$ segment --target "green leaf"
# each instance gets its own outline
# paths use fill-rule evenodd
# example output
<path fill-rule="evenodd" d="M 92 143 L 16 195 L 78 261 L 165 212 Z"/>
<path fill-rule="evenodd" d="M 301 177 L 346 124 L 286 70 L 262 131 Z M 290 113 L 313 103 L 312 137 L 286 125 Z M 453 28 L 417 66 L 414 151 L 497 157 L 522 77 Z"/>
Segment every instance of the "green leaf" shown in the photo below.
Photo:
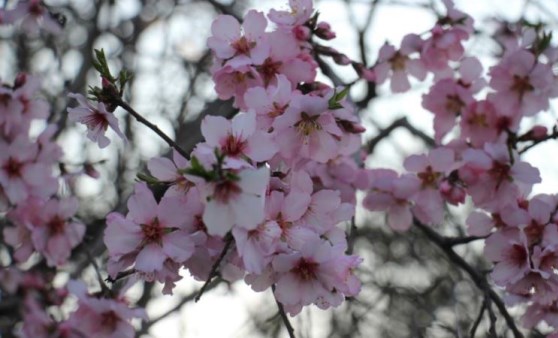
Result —
<path fill-rule="evenodd" d="M 138 180 L 143 181 L 149 184 L 157 184 L 161 182 L 156 178 L 148 174 L 139 172 L 139 173 L 136 174 L 136 176 Z"/>
<path fill-rule="evenodd" d="M 339 109 L 343 108 L 343 107 L 340 102 L 341 101 L 348 95 L 350 88 L 349 86 L 348 86 L 339 92 L 337 92 L 337 89 L 334 89 L 334 93 L 332 97 L 329 99 L 328 104 L 328 109 L 332 110 Z"/>

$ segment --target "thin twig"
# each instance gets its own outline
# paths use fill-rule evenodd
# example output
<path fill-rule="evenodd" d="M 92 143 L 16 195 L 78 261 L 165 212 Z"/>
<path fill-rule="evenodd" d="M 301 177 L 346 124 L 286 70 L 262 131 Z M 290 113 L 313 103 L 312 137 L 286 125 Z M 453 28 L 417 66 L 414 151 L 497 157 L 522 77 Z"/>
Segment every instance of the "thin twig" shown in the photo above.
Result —
<path fill-rule="evenodd" d="M 401 127 L 408 130 L 412 135 L 417 137 L 424 141 L 429 147 L 433 147 L 436 145 L 435 140 L 426 134 L 409 123 L 406 117 L 402 117 L 392 122 L 392 124 L 385 128 L 380 130 L 375 137 L 369 140 L 366 145 L 367 153 L 370 154 L 372 153 L 379 142 L 386 138 L 396 129 Z"/>
<path fill-rule="evenodd" d="M 486 309 L 486 297 L 485 297 L 482 304 L 481 308 L 477 317 L 470 331 L 470 338 L 475 338 L 476 332 L 479 325 L 482 319 L 484 313 Z"/>
<path fill-rule="evenodd" d="M 278 307 L 279 314 L 286 328 L 290 338 L 295 338 L 295 332 L 285 311 L 281 302 L 278 301 L 275 295 L 275 285 L 272 285 L 272 289 L 274 297 L 275 300 Z"/>
<path fill-rule="evenodd" d="M 549 134 L 542 138 L 535 140 L 529 145 L 525 147 L 518 151 L 519 154 L 522 154 L 541 143 L 545 142 L 552 139 L 557 139 L 558 137 L 558 128 L 554 127 L 553 132 Z"/>
<path fill-rule="evenodd" d="M 136 273 L 136 270 L 134 269 L 130 269 L 125 271 L 119 272 L 115 278 L 110 277 L 110 276 L 105 279 L 105 281 L 112 283 L 114 283 L 135 273 Z"/>
<path fill-rule="evenodd" d="M 225 245 L 218 259 L 216 260 L 211 269 L 207 280 L 199 291 L 195 298 L 195 302 L 199 301 L 201 297 L 208 287 L 212 279 L 217 275 L 218 269 L 221 263 L 225 257 L 229 249 L 233 242 L 233 238 L 230 232 L 225 236 Z"/>
<path fill-rule="evenodd" d="M 155 125 L 150 122 L 137 112 L 129 105 L 125 102 L 118 98 L 115 103 L 124 109 L 132 115 L 139 122 L 143 124 L 152 130 L 160 137 L 171 147 L 181 154 L 185 158 L 189 158 L 189 154 L 184 150 L 175 142 Z"/>
<path fill-rule="evenodd" d="M 496 324 L 497 318 L 492 308 L 492 302 L 489 296 L 485 296 L 486 308 L 489 316 L 490 322 L 489 331 L 488 333 L 490 338 L 498 338 L 498 336 L 496 330 Z"/>
<path fill-rule="evenodd" d="M 414 219 L 414 225 L 422 231 L 426 236 L 430 240 L 443 250 L 449 259 L 467 273 L 478 288 L 487 295 L 496 306 L 504 318 L 508 326 L 512 332 L 515 338 L 522 338 L 524 337 L 517 327 L 514 320 L 507 310 L 504 303 L 497 293 L 490 287 L 484 275 L 483 275 L 476 270 L 460 256 L 455 252 L 451 246 L 447 244 L 445 238 L 427 226 Z"/>
<path fill-rule="evenodd" d="M 444 237 L 446 244 L 450 246 L 455 246 L 469 243 L 477 240 L 484 239 L 487 237 L 485 236 L 468 236 L 464 237 Z"/>
<path fill-rule="evenodd" d="M 350 224 L 350 229 L 349 233 L 347 237 L 347 254 L 352 254 L 354 250 L 354 246 L 357 235 L 358 229 L 356 226 L 356 221 L 354 215 L 351 219 Z"/>
<path fill-rule="evenodd" d="M 102 277 L 100 271 L 100 269 L 97 263 L 94 259 L 90 252 L 86 247 L 84 251 L 84 252 L 90 262 L 94 268 L 99 283 L 102 290 L 104 294 L 110 294 L 111 291 L 105 283 L 105 282 Z"/>
<path fill-rule="evenodd" d="M 183 297 L 182 298 L 179 303 L 178 303 L 171 308 L 166 311 L 162 314 L 152 319 L 147 322 L 144 322 L 140 331 L 140 335 L 147 332 L 149 328 L 158 322 L 172 314 L 177 311 L 183 306 L 187 303 L 195 299 L 201 290 L 200 291 L 196 291 L 189 294 Z M 206 288 L 208 290 L 210 290 L 217 286 L 222 280 L 218 278 L 212 280 Z"/>

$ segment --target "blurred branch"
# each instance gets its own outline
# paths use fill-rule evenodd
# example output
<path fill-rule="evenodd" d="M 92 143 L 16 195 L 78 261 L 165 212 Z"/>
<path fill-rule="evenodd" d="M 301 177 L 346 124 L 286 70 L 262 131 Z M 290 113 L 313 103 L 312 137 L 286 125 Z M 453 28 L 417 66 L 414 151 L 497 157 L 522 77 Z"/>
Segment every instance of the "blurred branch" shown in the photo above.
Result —
<path fill-rule="evenodd" d="M 230 232 L 225 236 L 225 245 L 220 255 L 213 265 L 208 276 L 207 280 L 199 291 L 195 298 L 195 302 L 199 301 L 201 297 L 208 287 L 212 279 L 217 275 L 218 269 L 223 260 L 228 252 L 233 242 L 233 237 Z"/>
<path fill-rule="evenodd" d="M 288 334 L 290 338 L 295 338 L 295 334 L 294 329 L 291 324 L 289 319 L 283 307 L 282 303 L 278 301 L 275 295 L 275 285 L 272 285 L 272 291 L 278 308 L 279 314 L 287 330 Z"/>
<path fill-rule="evenodd" d="M 429 136 L 422 131 L 411 125 L 405 116 L 396 120 L 389 126 L 383 129 L 379 130 L 376 136 L 368 141 L 366 145 L 366 149 L 368 154 L 372 154 L 375 148 L 381 141 L 389 136 L 392 132 L 398 128 L 403 128 L 407 130 L 414 136 L 419 138 L 426 143 L 429 147 L 434 147 L 436 144 L 434 140 Z"/>
<path fill-rule="evenodd" d="M 179 153 L 185 158 L 189 158 L 189 154 L 179 146 L 179 145 L 163 132 L 155 125 L 150 122 L 137 112 L 130 106 L 125 102 L 120 99 L 115 98 L 115 103 L 124 109 L 132 115 L 139 122 L 143 124 L 152 130 L 160 137 L 171 147 Z"/>
<path fill-rule="evenodd" d="M 199 291 L 195 291 L 187 295 L 182 297 L 182 299 L 176 305 L 164 312 L 164 313 L 153 319 L 143 323 L 141 328 L 135 337 L 139 337 L 143 334 L 147 333 L 150 327 L 177 311 L 183 306 L 193 300 L 195 300 L 201 291 L 200 289 Z M 218 278 L 216 278 L 209 283 L 205 285 L 206 290 L 210 290 L 216 287 L 222 280 Z"/>
<path fill-rule="evenodd" d="M 452 246 L 447 243 L 444 237 L 440 235 L 429 227 L 421 223 L 415 219 L 413 224 L 422 231 L 426 236 L 429 239 L 443 251 L 444 251 L 449 260 L 450 260 L 467 273 L 479 290 L 485 293 L 488 298 L 494 303 L 504 318 L 508 326 L 512 332 L 515 338 L 522 338 L 524 337 L 517 327 L 514 320 L 507 310 L 504 303 L 500 297 L 489 285 L 484 275 L 483 275 L 474 268 L 453 250 Z"/>

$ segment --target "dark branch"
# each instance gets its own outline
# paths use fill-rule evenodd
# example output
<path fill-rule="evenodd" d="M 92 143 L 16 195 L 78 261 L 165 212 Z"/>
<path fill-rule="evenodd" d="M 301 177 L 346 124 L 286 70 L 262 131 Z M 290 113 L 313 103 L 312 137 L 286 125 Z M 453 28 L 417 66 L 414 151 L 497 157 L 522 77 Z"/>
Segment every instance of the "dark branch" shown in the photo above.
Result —
<path fill-rule="evenodd" d="M 394 130 L 401 127 L 408 130 L 412 135 L 417 137 L 424 141 L 429 147 L 434 147 L 436 144 L 434 140 L 429 136 L 409 123 L 406 117 L 403 117 L 396 120 L 389 126 L 379 131 L 377 135 L 373 138 L 368 141 L 366 147 L 367 153 L 371 154 L 379 143 L 381 141 L 388 137 Z"/>
<path fill-rule="evenodd" d="M 282 304 L 278 301 L 275 295 L 275 285 L 273 285 L 272 288 L 274 298 L 278 307 L 279 314 L 286 328 L 290 338 L 295 338 L 295 332 L 285 311 Z"/>
<path fill-rule="evenodd" d="M 507 310 L 504 303 L 497 293 L 490 287 L 484 275 L 483 275 L 476 270 L 453 250 L 452 246 L 447 243 L 445 238 L 427 226 L 414 219 L 414 225 L 422 231 L 426 236 L 429 239 L 445 252 L 447 257 L 460 268 L 466 272 L 478 288 L 490 298 L 490 301 L 494 303 L 504 318 L 508 326 L 512 332 L 515 338 L 522 338 L 524 337 L 517 327 L 514 320 Z"/>
<path fill-rule="evenodd" d="M 195 302 L 199 301 L 201 297 L 208 287 L 211 281 L 217 274 L 219 267 L 226 255 L 233 242 L 233 237 L 229 232 L 225 238 L 225 245 L 220 255 L 213 265 L 208 276 L 207 280 L 199 291 L 195 298 Z"/>
<path fill-rule="evenodd" d="M 175 142 L 155 125 L 150 122 L 137 112 L 130 106 L 125 102 L 119 99 L 119 100 L 115 102 L 116 104 L 124 109 L 132 115 L 139 122 L 143 124 L 152 130 L 160 137 L 171 147 L 173 148 L 185 158 L 189 158 L 189 154 L 185 151 Z"/>

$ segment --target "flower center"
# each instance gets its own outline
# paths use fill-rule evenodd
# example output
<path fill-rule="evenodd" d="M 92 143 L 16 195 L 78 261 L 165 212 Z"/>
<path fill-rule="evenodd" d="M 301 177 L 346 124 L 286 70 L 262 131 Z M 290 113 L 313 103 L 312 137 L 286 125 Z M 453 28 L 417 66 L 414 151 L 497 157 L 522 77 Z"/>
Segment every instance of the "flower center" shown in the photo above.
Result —
<path fill-rule="evenodd" d="M 157 242 L 158 243 L 160 242 L 164 233 L 164 229 L 161 227 L 157 218 L 155 218 L 151 223 L 147 224 L 142 224 L 142 231 L 144 239 L 147 243 Z"/>
<path fill-rule="evenodd" d="M 1 104 L 7 107 L 9 104 L 12 98 L 10 94 L 0 94 L 0 104 Z"/>
<path fill-rule="evenodd" d="M 388 61 L 391 63 L 391 67 L 393 71 L 400 71 L 405 69 L 406 67 L 406 63 L 408 59 L 408 57 L 399 53 L 400 52 L 396 52 L 392 58 Z"/>
<path fill-rule="evenodd" d="M 427 166 L 426 171 L 418 173 L 417 175 L 419 179 L 421 179 L 423 188 L 430 187 L 436 188 L 438 179 L 441 175 L 439 172 L 434 172 L 431 166 Z"/>
<path fill-rule="evenodd" d="M 230 201 L 230 200 L 234 198 L 242 192 L 241 188 L 233 181 L 229 180 L 224 180 L 217 183 L 215 187 L 214 196 L 213 194 L 214 199 L 221 203 L 226 203 Z"/>
<path fill-rule="evenodd" d="M 319 264 L 315 262 L 301 258 L 293 269 L 292 272 L 296 274 L 300 279 L 304 281 L 308 281 L 316 279 L 317 271 Z"/>
<path fill-rule="evenodd" d="M 258 69 L 262 75 L 263 77 L 264 82 L 267 86 L 275 76 L 275 75 L 279 73 L 280 68 L 282 64 L 282 62 L 278 61 L 274 62 L 271 58 L 267 58 L 262 65 L 258 67 Z"/>
<path fill-rule="evenodd" d="M 288 105 L 281 106 L 279 103 L 274 102 L 273 105 L 273 110 L 272 110 L 266 114 L 270 117 L 273 118 L 274 118 L 283 114 L 288 106 Z"/>
<path fill-rule="evenodd" d="M 303 135 L 306 136 L 310 135 L 312 133 L 317 130 L 321 130 L 322 129 L 321 125 L 317 122 L 319 115 L 311 116 L 304 112 L 302 112 L 301 115 L 301 120 L 299 121 L 294 125 L 298 132 Z"/>
<path fill-rule="evenodd" d="M 3 167 L 4 171 L 7 173 L 8 177 L 14 178 L 17 177 L 21 177 L 21 172 L 23 167 L 23 163 L 11 157 L 10 157 Z"/>
<path fill-rule="evenodd" d="M 533 91 L 534 87 L 531 85 L 529 81 L 529 77 L 525 76 L 521 76 L 515 75 L 513 77 L 513 84 L 511 88 L 513 91 L 518 92 L 520 96 L 521 96 L 527 92 Z"/>
<path fill-rule="evenodd" d="M 241 38 L 237 40 L 232 43 L 232 47 L 240 54 L 248 54 L 249 52 L 256 44 L 255 42 L 250 42 L 245 38 L 247 37 L 241 37 Z"/>
<path fill-rule="evenodd" d="M 105 132 L 108 128 L 109 124 L 107 119 L 105 115 L 96 110 L 93 113 L 84 117 L 81 122 L 86 125 L 88 129 L 93 130 L 98 128 L 104 130 Z"/>
<path fill-rule="evenodd" d="M 461 109 L 465 106 L 464 102 L 460 99 L 458 95 L 448 95 L 447 98 L 445 107 L 447 111 L 457 114 L 460 113 Z"/>
<path fill-rule="evenodd" d="M 511 180 L 511 178 L 509 174 L 510 170 L 510 166 L 507 164 L 498 162 L 494 162 L 492 167 L 489 172 L 490 175 L 494 178 L 500 183 L 504 180 Z"/>
<path fill-rule="evenodd" d="M 232 135 L 229 135 L 226 140 L 224 146 L 223 144 L 222 150 L 226 156 L 227 155 L 234 157 L 241 155 L 246 145 L 246 142 L 242 141 L 238 138 Z"/>
<path fill-rule="evenodd" d="M 101 326 L 110 330 L 111 332 L 115 330 L 120 319 L 119 318 L 114 311 L 109 311 L 101 314 Z"/>
<path fill-rule="evenodd" d="M 51 219 L 48 223 L 47 225 L 50 232 L 50 234 L 58 234 L 63 233 L 65 227 L 66 221 L 57 215 Z"/>

